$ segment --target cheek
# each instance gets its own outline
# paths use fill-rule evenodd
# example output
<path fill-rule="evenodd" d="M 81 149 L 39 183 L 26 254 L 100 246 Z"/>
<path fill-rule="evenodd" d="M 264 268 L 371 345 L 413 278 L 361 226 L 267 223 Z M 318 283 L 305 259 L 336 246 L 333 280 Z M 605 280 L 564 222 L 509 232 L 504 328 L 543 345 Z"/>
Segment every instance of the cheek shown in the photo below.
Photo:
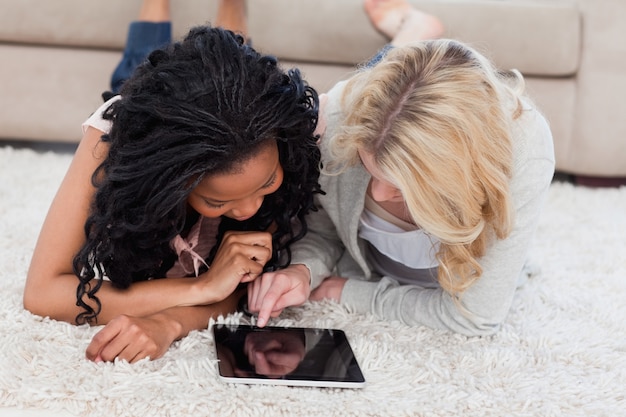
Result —
<path fill-rule="evenodd" d="M 273 184 L 269 187 L 262 190 L 256 194 L 255 200 L 257 204 L 257 211 L 262 205 L 265 198 L 270 195 L 276 192 L 281 186 L 283 182 L 284 178 L 283 172 L 282 170 L 277 174 L 276 179 Z"/>

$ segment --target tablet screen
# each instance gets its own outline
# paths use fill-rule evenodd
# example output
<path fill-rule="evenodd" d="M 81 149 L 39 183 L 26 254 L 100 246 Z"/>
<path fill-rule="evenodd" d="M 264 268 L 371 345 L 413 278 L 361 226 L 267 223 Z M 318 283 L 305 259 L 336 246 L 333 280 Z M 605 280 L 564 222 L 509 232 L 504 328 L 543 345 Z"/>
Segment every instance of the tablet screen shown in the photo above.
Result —
<path fill-rule="evenodd" d="M 267 327 L 262 328 L 248 325 L 231 325 L 215 324 L 213 328 L 220 377 L 229 382 L 239 383 L 354 388 L 363 386 L 365 382 L 363 375 L 343 330 L 331 329 Z"/>

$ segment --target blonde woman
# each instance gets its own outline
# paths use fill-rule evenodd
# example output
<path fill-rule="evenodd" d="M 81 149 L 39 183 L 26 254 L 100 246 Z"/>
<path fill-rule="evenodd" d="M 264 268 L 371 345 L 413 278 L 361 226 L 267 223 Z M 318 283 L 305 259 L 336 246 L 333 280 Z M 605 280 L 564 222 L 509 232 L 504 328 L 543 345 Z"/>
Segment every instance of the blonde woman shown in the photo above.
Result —
<path fill-rule="evenodd" d="M 308 216 L 309 234 L 293 248 L 292 265 L 285 270 L 264 275 L 252 283 L 248 292 L 249 310 L 259 312 L 258 324 L 262 326 L 285 307 L 310 300 L 333 299 L 358 312 L 371 312 L 382 318 L 472 335 L 495 333 L 509 311 L 516 288 L 529 273 L 525 265 L 534 230 L 554 172 L 553 140 L 546 120 L 523 93 L 524 81 L 518 72 L 499 73 L 485 57 L 461 42 L 439 39 L 393 48 L 374 66 L 366 68 L 329 92 L 324 111 L 327 127 L 320 143 L 324 168 L 320 183 L 326 194 L 318 199 L 321 210 Z"/>

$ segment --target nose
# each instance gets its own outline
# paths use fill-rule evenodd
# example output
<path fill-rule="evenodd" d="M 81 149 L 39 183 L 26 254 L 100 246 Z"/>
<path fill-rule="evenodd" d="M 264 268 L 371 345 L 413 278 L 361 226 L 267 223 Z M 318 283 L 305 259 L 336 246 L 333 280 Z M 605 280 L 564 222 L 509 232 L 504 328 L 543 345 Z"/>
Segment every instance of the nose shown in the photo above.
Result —
<path fill-rule="evenodd" d="M 380 180 L 373 177 L 371 182 L 370 189 L 371 195 L 374 200 L 380 202 L 388 201 L 397 198 L 399 194 L 399 190 L 395 187 L 388 183 Z"/>
<path fill-rule="evenodd" d="M 263 197 L 252 197 L 238 202 L 237 206 L 231 210 L 232 217 L 238 220 L 244 220 L 254 216 L 259 209 L 264 199 Z"/>

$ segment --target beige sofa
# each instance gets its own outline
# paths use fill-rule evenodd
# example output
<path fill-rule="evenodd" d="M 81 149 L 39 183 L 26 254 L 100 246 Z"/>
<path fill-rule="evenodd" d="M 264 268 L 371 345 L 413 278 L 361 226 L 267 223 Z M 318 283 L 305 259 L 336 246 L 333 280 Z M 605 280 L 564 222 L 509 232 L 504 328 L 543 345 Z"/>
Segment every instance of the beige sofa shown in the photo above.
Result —
<path fill-rule="evenodd" d="M 625 34 L 626 2 L 622 0 L 411 0 L 415 5 L 440 17 L 447 28 L 446 36 L 467 41 L 494 59 L 500 68 L 518 68 L 527 78 L 529 91 L 549 119 L 554 133 L 558 170 L 567 173 L 600 177 L 626 177 L 626 44 L 622 40 Z M 1 0 L 0 29 L 0 77 L 2 84 L 0 99 L 0 139 L 75 142 L 81 138 L 80 124 L 101 102 L 100 93 L 107 89 L 110 74 L 119 59 L 129 23 L 137 14 L 141 0 L 86 1 L 82 0 Z M 286 66 L 296 65 L 301 68 L 309 82 L 321 92 L 348 75 L 355 65 L 370 57 L 386 40 L 371 27 L 362 7 L 362 0 L 249 0 L 250 33 L 256 48 L 280 57 Z M 174 36 L 179 38 L 192 25 L 210 22 L 215 14 L 215 0 L 172 0 Z"/>

